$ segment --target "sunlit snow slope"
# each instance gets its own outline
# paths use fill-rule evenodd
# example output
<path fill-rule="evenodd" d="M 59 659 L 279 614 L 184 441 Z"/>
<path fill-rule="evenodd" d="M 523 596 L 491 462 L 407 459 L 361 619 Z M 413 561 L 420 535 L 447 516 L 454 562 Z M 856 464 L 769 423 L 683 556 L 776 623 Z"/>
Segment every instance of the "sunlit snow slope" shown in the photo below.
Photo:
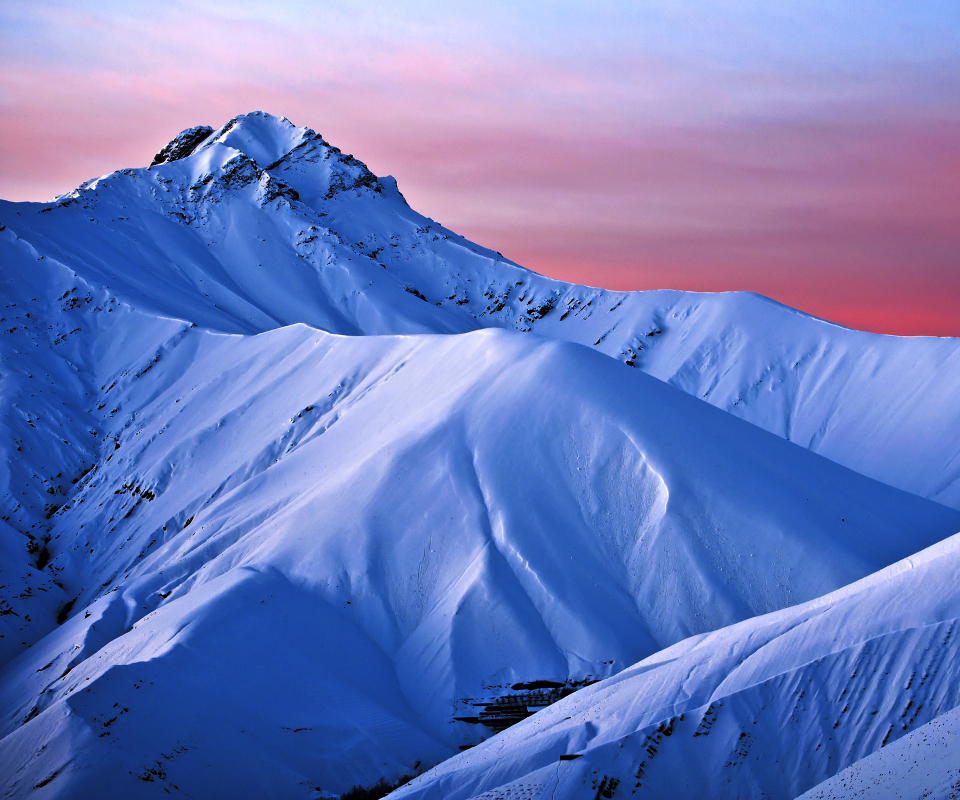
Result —
<path fill-rule="evenodd" d="M 490 734 L 466 719 L 474 699 L 500 696 L 517 682 L 602 679 L 677 641 L 828 593 L 960 530 L 960 512 L 859 474 L 722 411 L 630 366 L 676 365 L 670 380 L 691 392 L 697 380 L 722 382 L 771 359 L 798 379 L 733 409 L 788 407 L 791 427 L 806 413 L 821 421 L 820 442 L 843 442 L 849 458 L 898 461 L 908 489 L 937 473 L 920 455 L 946 459 L 956 444 L 941 432 L 956 413 L 949 385 L 955 341 L 864 337 L 748 295 L 617 294 L 550 282 L 458 237 L 408 209 L 393 183 L 287 121 L 255 113 L 217 130 L 192 129 L 170 144 L 151 169 L 115 172 L 52 204 L 0 204 L 0 440 L 3 492 L 0 546 L 0 783 L 6 796 L 317 797 L 431 766 Z M 595 329 L 601 318 L 644 333 L 629 355 L 613 351 Z M 894 375 L 918 389 L 893 417 L 883 411 Z M 790 373 L 786 360 L 813 343 L 818 354 Z M 892 428 L 911 439 L 916 459 L 885 439 Z M 902 377 L 905 359 L 924 377 Z M 949 500 L 950 482 L 929 495 Z M 743 322 L 729 309 L 745 302 Z"/>
<path fill-rule="evenodd" d="M 482 798 L 486 800 L 673 797 L 793 798 L 849 765 L 855 765 L 809 792 L 804 798 L 950 797 L 959 779 L 955 710 L 960 702 L 960 675 L 955 666 L 960 653 L 960 536 L 956 536 L 822 599 L 681 642 L 592 687 L 586 688 L 485 743 L 441 765 L 393 795 L 399 800 Z"/>
<path fill-rule="evenodd" d="M 900 338 L 855 332 L 811 317 L 756 295 L 741 293 L 710 295 L 670 291 L 618 293 L 547 280 L 467 240 L 407 207 L 392 178 L 377 178 L 359 161 L 325 142 L 317 133 L 260 112 L 237 118 L 218 130 L 190 129 L 167 147 L 152 168 L 122 170 L 89 183 L 54 204 L 1 204 L 0 217 L 43 256 L 60 260 L 88 280 L 109 288 L 117 297 L 214 330 L 251 333 L 299 321 L 335 333 L 461 332 L 479 327 L 502 327 L 590 345 L 734 414 L 874 478 L 960 508 L 960 443 L 944 433 L 960 428 L 960 347 L 956 339 Z"/>

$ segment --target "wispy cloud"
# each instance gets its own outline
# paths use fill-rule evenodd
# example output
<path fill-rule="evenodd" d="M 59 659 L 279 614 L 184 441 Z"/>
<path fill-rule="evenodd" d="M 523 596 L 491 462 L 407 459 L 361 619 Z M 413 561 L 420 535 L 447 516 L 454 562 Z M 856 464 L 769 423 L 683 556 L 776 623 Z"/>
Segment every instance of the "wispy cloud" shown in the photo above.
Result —
<path fill-rule="evenodd" d="M 823 316 L 879 331 L 960 333 L 960 262 L 960 7 L 954 2 L 844 4 L 727 2 L 626 4 L 514 3 L 455 10 L 430 2 L 392 4 L 390 10 L 363 2 L 215 3 L 64 2 L 0 4 L 0 195 L 13 199 L 45 199 L 97 174 L 144 162 L 180 129 L 197 123 L 219 124 L 241 111 L 264 108 L 320 130 L 329 139 L 367 161 L 376 172 L 394 174 L 415 207 L 541 271 L 570 279 L 628 288 L 754 289 Z"/>

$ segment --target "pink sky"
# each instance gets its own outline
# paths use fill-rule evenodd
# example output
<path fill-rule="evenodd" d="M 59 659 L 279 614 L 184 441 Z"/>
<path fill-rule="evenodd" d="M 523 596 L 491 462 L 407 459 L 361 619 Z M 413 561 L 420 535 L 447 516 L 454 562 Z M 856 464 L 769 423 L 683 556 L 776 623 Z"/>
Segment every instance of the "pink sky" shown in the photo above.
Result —
<path fill-rule="evenodd" d="M 851 327 L 896 334 L 960 335 L 960 11 L 950 3 L 866 4 L 862 11 L 810 4 L 688 4 L 654 3 L 639 12 L 603 4 L 589 14 L 565 4 L 490 5 L 486 11 L 450 12 L 438 4 L 399 5 L 388 14 L 367 3 L 236 4 L 226 13 L 215 4 L 99 4 L 95 14 L 67 1 L 0 7 L 0 196 L 13 200 L 44 200 L 115 168 L 147 165 L 155 152 L 182 128 L 197 124 L 220 125 L 235 114 L 260 108 L 312 127 L 381 174 L 392 174 L 417 210 L 537 271 L 563 279 L 620 289 L 750 290 Z"/>

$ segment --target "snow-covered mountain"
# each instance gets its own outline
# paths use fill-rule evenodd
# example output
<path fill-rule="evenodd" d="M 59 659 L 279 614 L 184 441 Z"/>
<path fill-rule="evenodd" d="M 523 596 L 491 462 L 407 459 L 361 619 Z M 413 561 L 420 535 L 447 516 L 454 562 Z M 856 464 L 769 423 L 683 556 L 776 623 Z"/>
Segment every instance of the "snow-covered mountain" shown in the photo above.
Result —
<path fill-rule="evenodd" d="M 392 178 L 377 178 L 361 162 L 325 142 L 318 134 L 277 117 L 258 113 L 236 118 L 217 131 L 200 127 L 184 132 L 161 152 L 150 169 L 127 169 L 93 180 L 53 204 L 0 204 L 0 223 L 10 226 L 38 256 L 56 260 L 126 302 L 223 332 L 254 333 L 297 322 L 340 334 L 462 332 L 480 327 L 501 327 L 586 344 L 794 442 L 893 486 L 960 508 L 960 444 L 943 433 L 960 427 L 960 346 L 957 339 L 889 337 L 848 330 L 749 293 L 703 294 L 669 291 L 623 293 L 567 284 L 536 275 L 409 209 Z"/>
<path fill-rule="evenodd" d="M 960 652 L 960 536 L 955 536 L 912 557 L 818 600 L 684 641 L 554 705 L 487 742 L 448 761 L 396 792 L 396 800 L 428 798 L 492 798 L 673 797 L 793 798 L 810 789 L 803 798 L 952 796 L 960 779 L 956 727 L 960 680 L 956 665 Z"/>
<path fill-rule="evenodd" d="M 163 149 L 149 169 L 115 172 L 49 204 L 0 204 L 2 520 L 0 524 L 0 778 L 7 796 L 56 795 L 322 796 L 433 765 L 490 735 L 474 710 L 532 685 L 571 685 L 609 676 L 679 641 L 833 592 L 960 530 L 958 505 L 959 446 L 943 433 L 957 417 L 957 340 L 901 339 L 850 332 L 752 295 L 617 294 L 550 281 L 467 241 L 410 210 L 395 186 L 307 130 L 255 113 L 215 130 L 191 128 Z"/>
<path fill-rule="evenodd" d="M 203 796 L 214 792 L 202 767 L 212 763 L 218 786 L 241 795 L 247 786 L 272 786 L 280 796 L 316 785 L 333 792 L 437 762 L 482 737 L 484 728 L 454 719 L 471 715 L 471 700 L 505 694 L 518 682 L 584 680 L 609 675 L 681 638 L 810 598 L 854 580 L 960 528 L 957 512 L 867 479 L 581 346 L 499 331 L 479 331 L 456 336 L 340 337 L 298 324 L 254 336 L 222 334 L 144 316 L 95 298 L 81 313 L 108 318 L 94 334 L 109 361 L 128 341 L 110 342 L 133 328 L 162 341 L 118 373 L 102 374 L 104 390 L 88 402 L 103 450 L 50 521 L 50 560 L 39 573 L 59 580 L 73 616 L 8 665 L 0 676 L 3 715 L 0 765 L 20 763 L 22 737 L 44 753 L 9 789 L 26 790 L 55 772 L 75 796 L 115 781 L 117 797 L 150 783 Z M 19 600 L 42 621 L 49 593 Z"/>

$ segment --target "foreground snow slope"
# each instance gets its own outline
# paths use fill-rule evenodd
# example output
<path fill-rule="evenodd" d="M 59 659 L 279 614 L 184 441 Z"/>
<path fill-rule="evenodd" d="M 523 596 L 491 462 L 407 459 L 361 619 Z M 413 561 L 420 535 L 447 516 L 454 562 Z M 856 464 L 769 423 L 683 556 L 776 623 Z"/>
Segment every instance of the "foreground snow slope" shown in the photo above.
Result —
<path fill-rule="evenodd" d="M 258 112 L 237 118 L 217 131 L 193 131 L 163 156 L 174 159 L 147 169 L 123 170 L 92 182 L 54 204 L 1 204 L 0 219 L 43 256 L 60 260 L 93 285 L 106 287 L 120 300 L 219 331 L 251 334 L 298 321 L 341 334 L 461 332 L 479 327 L 502 327 L 590 345 L 734 414 L 874 478 L 955 507 L 960 507 L 960 444 L 942 433 L 960 427 L 960 347 L 956 339 L 886 337 L 847 330 L 748 293 L 709 295 L 670 291 L 618 293 L 546 279 L 466 240 L 407 207 L 392 178 L 377 179 L 362 163 L 326 143 L 317 133 Z"/>
<path fill-rule="evenodd" d="M 938 755 L 943 751 L 955 755 L 955 711 L 940 726 L 930 722 L 960 705 L 960 675 L 955 668 L 960 646 L 960 535 L 821 599 L 681 642 L 596 685 L 586 688 L 487 742 L 444 763 L 395 793 L 398 800 L 418 798 L 492 798 L 671 797 L 792 798 L 885 746 L 891 747 L 815 790 L 809 797 L 908 796 L 911 786 L 947 795 L 958 776 L 956 762 Z M 911 769 L 909 755 L 929 759 L 923 770 Z M 855 794 L 854 775 L 871 790 Z M 913 731 L 915 735 L 898 746 L 889 744 Z"/>
<path fill-rule="evenodd" d="M 47 634 L 0 671 L 0 773 L 9 796 L 23 796 L 39 785 L 55 796 L 158 794 L 309 797 L 432 765 L 483 736 L 479 726 L 456 721 L 472 698 L 497 696 L 519 681 L 602 678 L 684 637 L 817 596 L 874 571 L 960 528 L 960 513 L 863 477 L 582 346 L 495 329 L 452 335 L 339 337 L 299 323 L 253 336 L 217 333 L 119 303 L 101 289 L 90 289 L 52 258 L 32 262 L 32 281 L 5 283 L 11 293 L 47 286 L 55 299 L 36 328 L 24 317 L 18 354 L 35 366 L 11 386 L 11 399 L 45 403 L 56 424 L 38 416 L 22 451 L 37 470 L 77 457 L 74 472 L 64 472 L 49 525 L 48 562 L 33 574 L 57 579 L 64 625 L 36 610 Z M 36 383 L 58 369 L 77 381 Z M 38 590 L 21 607 L 52 595 Z"/>

